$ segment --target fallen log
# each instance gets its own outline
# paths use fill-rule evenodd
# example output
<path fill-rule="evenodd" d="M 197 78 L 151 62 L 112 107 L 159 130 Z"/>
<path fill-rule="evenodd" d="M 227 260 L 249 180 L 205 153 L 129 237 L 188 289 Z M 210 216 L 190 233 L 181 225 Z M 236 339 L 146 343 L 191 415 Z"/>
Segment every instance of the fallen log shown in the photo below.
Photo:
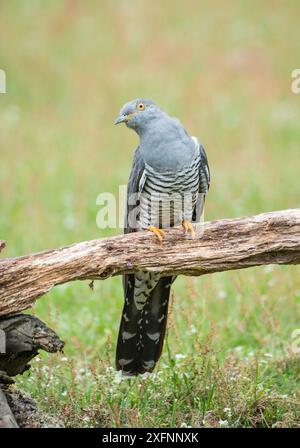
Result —
<path fill-rule="evenodd" d="M 43 350 L 50 353 L 62 351 L 64 344 L 58 337 L 54 331 L 46 326 L 41 320 L 31 315 L 19 314 L 0 318 L 0 336 L 3 340 L 1 345 L 0 362 L 0 378 L 2 377 L 2 382 L 7 382 L 3 378 L 15 376 L 24 373 L 29 367 L 29 362 L 37 355 L 39 350 Z"/>
<path fill-rule="evenodd" d="M 62 351 L 64 344 L 58 337 L 54 331 L 47 327 L 44 323 L 34 316 L 20 314 L 12 316 L 0 318 L 0 420 L 0 428 L 17 428 L 19 423 L 25 427 L 30 420 L 31 413 L 35 410 L 34 402 L 10 386 L 14 381 L 11 377 L 24 373 L 30 367 L 28 363 L 37 355 L 40 349 L 44 350 L 51 353 Z M 8 402 L 8 398 L 13 405 L 13 413 Z M 35 411 L 35 420 L 39 414 L 38 411 Z M 18 423 L 15 418 L 14 414 L 17 415 Z"/>
<path fill-rule="evenodd" d="M 0 428 L 18 428 L 18 425 L 12 412 L 7 402 L 6 396 L 0 387 Z"/>
<path fill-rule="evenodd" d="M 0 260 L 0 315 L 9 315 L 31 307 L 37 299 L 56 285 L 76 280 L 86 280 L 105 279 L 111 276 L 134 272 L 139 270 L 160 272 L 162 276 L 173 275 L 198 275 L 270 264 L 300 264 L 300 208 L 266 213 L 254 216 L 208 222 L 202 224 L 204 233 L 200 239 L 189 239 L 183 236 L 182 229 L 177 228 L 167 230 L 163 246 L 159 245 L 154 235 L 149 232 L 141 232 L 78 243 L 69 246 L 21 257 Z"/>

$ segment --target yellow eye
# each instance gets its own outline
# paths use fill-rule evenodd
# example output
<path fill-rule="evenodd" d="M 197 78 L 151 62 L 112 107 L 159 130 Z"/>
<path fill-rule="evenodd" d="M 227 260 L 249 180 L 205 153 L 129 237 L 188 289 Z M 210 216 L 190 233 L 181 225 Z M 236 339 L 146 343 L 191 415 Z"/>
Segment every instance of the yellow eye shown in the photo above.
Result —
<path fill-rule="evenodd" d="M 138 103 L 136 107 L 137 107 L 138 110 L 144 110 L 145 109 L 145 105 L 142 103 Z"/>

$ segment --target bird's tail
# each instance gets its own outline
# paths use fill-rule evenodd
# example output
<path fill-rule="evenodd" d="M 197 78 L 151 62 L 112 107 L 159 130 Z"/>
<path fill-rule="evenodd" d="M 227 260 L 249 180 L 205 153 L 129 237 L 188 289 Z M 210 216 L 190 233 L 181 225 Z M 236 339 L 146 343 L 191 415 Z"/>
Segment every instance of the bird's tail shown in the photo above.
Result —
<path fill-rule="evenodd" d="M 161 356 L 166 328 L 170 290 L 173 277 L 164 277 L 160 278 L 141 309 L 138 309 L 133 297 L 136 278 L 133 274 L 128 276 L 125 282 L 128 285 L 125 291 L 125 302 L 122 315 L 117 345 L 116 358 L 116 366 L 117 370 L 122 370 L 125 375 L 136 375 L 151 372 L 154 368 L 156 363 Z"/>

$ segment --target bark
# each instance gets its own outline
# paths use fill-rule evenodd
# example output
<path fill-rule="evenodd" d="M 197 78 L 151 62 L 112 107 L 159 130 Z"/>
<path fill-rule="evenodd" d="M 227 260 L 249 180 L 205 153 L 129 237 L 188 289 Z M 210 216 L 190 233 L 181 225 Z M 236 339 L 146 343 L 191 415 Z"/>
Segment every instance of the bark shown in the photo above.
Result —
<path fill-rule="evenodd" d="M 60 428 L 65 426 L 61 418 L 47 413 L 39 408 L 36 402 L 26 393 L 17 389 L 13 386 L 4 385 L 2 388 L 12 415 L 13 415 L 17 424 L 21 428 Z"/>
<path fill-rule="evenodd" d="M 7 402 L 6 396 L 0 387 L 0 428 L 18 428 L 18 425 L 15 419 Z"/>
<path fill-rule="evenodd" d="M 0 318 L 0 428 L 8 428 L 27 427 L 38 427 L 50 425 L 60 426 L 60 422 L 55 422 L 51 417 L 45 416 L 39 412 L 34 402 L 23 393 L 10 386 L 15 381 L 10 377 L 21 374 L 30 368 L 29 363 L 38 353 L 40 349 L 53 353 L 62 350 L 64 344 L 53 331 L 37 318 L 29 315 L 18 314 L 13 316 Z"/>
<path fill-rule="evenodd" d="M 300 209 L 294 209 L 260 214 L 255 216 L 213 221 L 202 224 L 204 232 L 202 238 L 193 240 L 184 236 L 181 228 L 166 230 L 165 242 L 160 246 L 155 236 L 149 232 L 141 232 L 108 238 L 83 242 L 60 248 L 30 255 L 0 261 L 0 315 L 8 315 L 31 307 L 37 298 L 49 291 L 53 286 L 75 280 L 86 280 L 105 279 L 111 276 L 143 270 L 156 271 L 164 275 L 198 275 L 270 264 L 300 264 Z"/>
<path fill-rule="evenodd" d="M 0 362 L 0 382 L 7 383 L 12 382 L 10 377 L 20 374 L 29 369 L 29 361 L 35 357 L 40 349 L 44 350 L 51 353 L 62 351 L 64 344 L 58 337 L 54 331 L 49 328 L 41 321 L 37 318 L 29 315 L 18 314 L 13 316 L 0 318 L 0 335 L 1 339 Z"/>

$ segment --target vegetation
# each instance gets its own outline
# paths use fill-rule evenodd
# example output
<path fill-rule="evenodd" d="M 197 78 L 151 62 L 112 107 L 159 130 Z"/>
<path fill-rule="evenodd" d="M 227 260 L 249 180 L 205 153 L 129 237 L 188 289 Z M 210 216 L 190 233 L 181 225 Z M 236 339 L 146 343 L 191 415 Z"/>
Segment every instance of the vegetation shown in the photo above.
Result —
<path fill-rule="evenodd" d="M 11 0 L 0 5 L 0 68 L 6 71 L 7 94 L 0 94 L 0 189 L 1 193 L 0 238 L 7 240 L 7 247 L 2 256 L 14 256 L 118 233 L 121 229 L 97 229 L 97 194 L 108 191 L 118 195 L 119 184 L 126 184 L 137 139 L 128 129 L 112 126 L 123 102 L 138 96 L 151 98 L 172 114 L 179 117 L 191 133 L 198 136 L 207 149 L 212 173 L 212 183 L 206 206 L 206 220 L 299 207 L 300 96 L 291 92 L 291 72 L 300 62 L 299 29 L 299 2 L 291 0 L 286 2 L 228 1 L 225 9 L 217 2 L 178 1 L 150 2 L 135 0 L 81 2 L 74 0 L 44 2 Z M 43 355 L 32 363 L 32 370 L 17 379 L 17 385 L 31 394 L 45 410 L 61 416 L 68 426 L 148 426 L 265 427 L 300 426 L 299 353 L 291 334 L 300 327 L 300 279 L 298 267 L 267 267 L 195 278 L 180 278 L 175 282 L 164 354 L 154 374 L 146 378 L 122 379 L 112 367 L 123 298 L 120 277 L 96 283 L 93 292 L 84 281 L 57 287 L 35 305 L 34 313 L 54 329 L 67 344 L 63 355 Z"/>

